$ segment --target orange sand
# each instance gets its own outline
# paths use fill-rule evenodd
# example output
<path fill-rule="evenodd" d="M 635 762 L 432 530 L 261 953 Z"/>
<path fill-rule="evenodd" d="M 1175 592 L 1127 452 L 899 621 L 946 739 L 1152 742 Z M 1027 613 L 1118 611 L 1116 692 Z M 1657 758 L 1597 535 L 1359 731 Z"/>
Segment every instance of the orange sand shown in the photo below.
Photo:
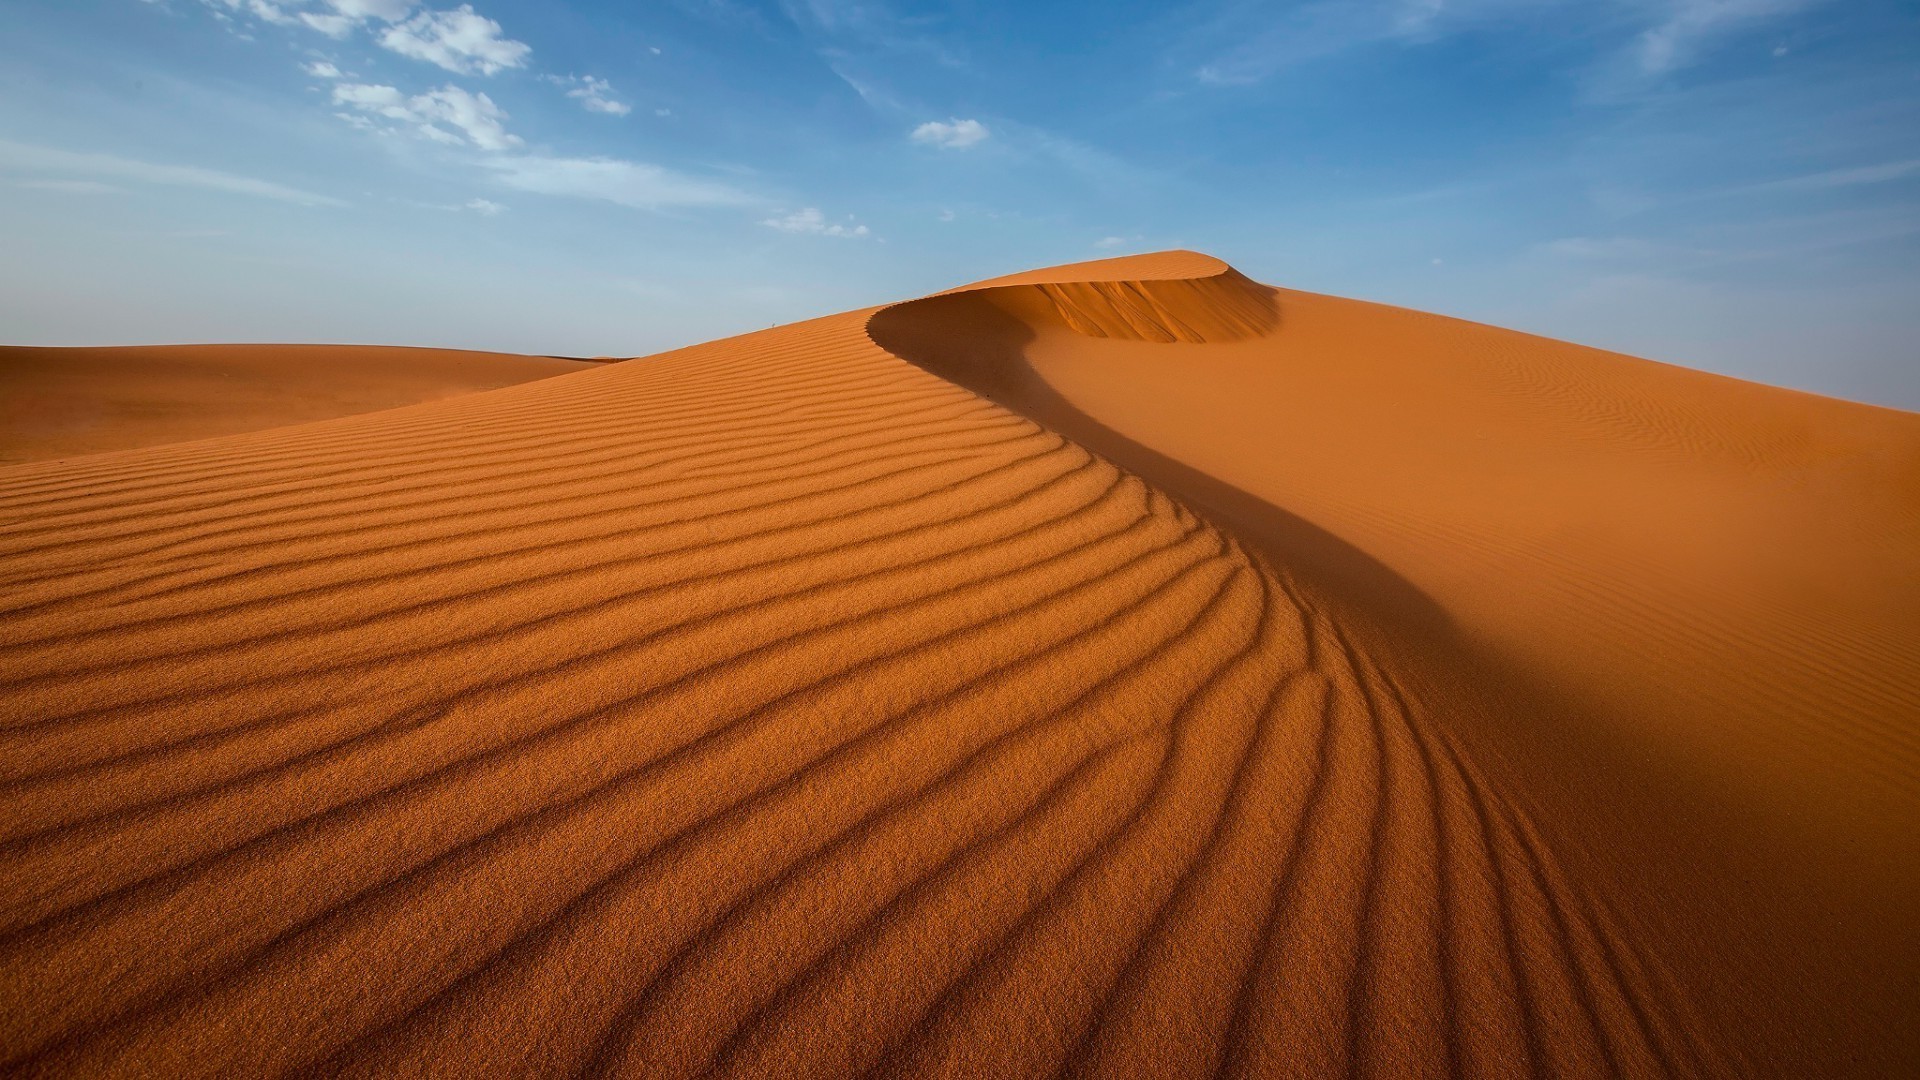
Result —
<path fill-rule="evenodd" d="M 1204 256 L 1176 253 L 1068 267 L 446 401 L 211 440 L 0 469 L 0 1063 L 30 1075 L 632 1075 L 1894 1075 L 1917 1065 L 1916 716 L 1920 716 L 1920 417 L 1763 388 L 1431 316 L 1259 287 Z"/>
<path fill-rule="evenodd" d="M 195 345 L 89 348 L 0 347 L 0 465 L 234 434 L 373 411 L 500 387 L 582 369 L 589 362 L 549 357 L 431 349 L 361 346 Z"/>

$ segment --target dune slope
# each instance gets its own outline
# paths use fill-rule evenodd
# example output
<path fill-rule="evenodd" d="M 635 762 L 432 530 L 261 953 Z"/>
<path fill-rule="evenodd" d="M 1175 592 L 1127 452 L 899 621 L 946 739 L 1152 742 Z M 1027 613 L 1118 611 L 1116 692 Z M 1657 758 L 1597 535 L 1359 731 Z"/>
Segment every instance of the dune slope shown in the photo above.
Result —
<path fill-rule="evenodd" d="M 118 450 L 246 432 L 402 406 L 581 370 L 590 362 L 549 357 L 419 348 L 316 345 L 196 345 L 83 348 L 0 347 L 0 465 Z"/>
<path fill-rule="evenodd" d="M 1207 256 L 1170 252 L 1141 265 L 1086 264 L 1015 276 L 887 311 L 872 321 L 877 341 L 1056 429 L 1170 491 L 1341 600 L 1406 651 L 1400 662 L 1435 676 L 1454 709 L 1453 729 L 1485 760 L 1497 759 L 1564 840 L 1581 849 L 1583 882 L 1637 900 L 1646 936 L 1668 939 L 1729 1028 L 1807 1073 L 1896 1070 L 1920 1059 L 1913 1020 L 1920 1015 L 1920 789 L 1920 417 L 1705 374 L 1432 315 L 1256 285 Z M 1107 317 L 1118 291 L 1058 282 L 1123 273 L 1131 325 Z M 1146 323 L 1201 326 L 1210 311 L 1266 311 L 1195 334 L 1156 332 Z"/>
<path fill-rule="evenodd" d="M 803 323 L 624 364 L 388 412 L 0 472 L 0 1062 L 26 1075 L 220 1075 L 293 1071 L 365 1075 L 1753 1075 L 1833 1035 L 1823 1017 L 1771 1034 L 1707 999 L 1738 960 L 1679 948 L 1645 893 L 1595 859 L 1576 802 L 1499 750 L 1501 700 L 1454 670 L 1446 611 L 1357 545 L 1259 502 L 1216 510 L 1223 490 L 1172 452 L 1114 440 L 1095 454 L 1034 402 L 1038 377 L 992 321 L 950 324 L 941 298 Z M 1021 280 L 1078 340 L 1204 350 L 1285 335 L 1268 293 L 1198 257 L 1171 254 Z M 963 333 L 973 348 L 934 356 L 921 325 Z M 1842 1046 L 1871 1066 L 1897 1050 Z"/>

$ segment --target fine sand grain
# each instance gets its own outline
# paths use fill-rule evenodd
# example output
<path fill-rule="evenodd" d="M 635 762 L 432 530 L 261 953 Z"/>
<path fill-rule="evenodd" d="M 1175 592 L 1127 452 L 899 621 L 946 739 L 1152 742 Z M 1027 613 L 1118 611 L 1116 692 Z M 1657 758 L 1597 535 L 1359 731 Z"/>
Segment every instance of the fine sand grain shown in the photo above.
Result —
<path fill-rule="evenodd" d="M 415 348 L 309 345 L 195 345 L 85 348 L 0 347 L 0 465 L 126 449 L 247 432 L 374 411 L 507 386 L 589 367 L 589 362 L 551 357 Z"/>
<path fill-rule="evenodd" d="M 1261 287 L 1207 257 L 1180 252 L 1059 268 L 521 385 L 362 416 L 0 469 L 0 1066 L 27 1075 L 1228 1076 L 1885 1076 L 1916 1066 L 1920 688 L 1920 418 L 1754 386 L 1430 316 Z"/>

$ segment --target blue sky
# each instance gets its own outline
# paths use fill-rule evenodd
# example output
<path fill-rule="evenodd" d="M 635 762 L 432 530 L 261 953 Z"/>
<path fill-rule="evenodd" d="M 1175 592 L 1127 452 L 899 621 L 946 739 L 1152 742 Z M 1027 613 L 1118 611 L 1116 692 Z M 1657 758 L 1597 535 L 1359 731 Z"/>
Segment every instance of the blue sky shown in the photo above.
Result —
<path fill-rule="evenodd" d="M 849 0 L 472 0 L 8 0 L 0 14 L 0 339 L 41 344 L 243 340 L 379 342 L 583 354 L 639 354 L 1037 266 L 1175 246 L 1208 251 L 1273 284 L 1400 303 L 1837 396 L 1920 409 L 1920 5 L 1884 0 L 1212 0 L 1192 3 Z"/>

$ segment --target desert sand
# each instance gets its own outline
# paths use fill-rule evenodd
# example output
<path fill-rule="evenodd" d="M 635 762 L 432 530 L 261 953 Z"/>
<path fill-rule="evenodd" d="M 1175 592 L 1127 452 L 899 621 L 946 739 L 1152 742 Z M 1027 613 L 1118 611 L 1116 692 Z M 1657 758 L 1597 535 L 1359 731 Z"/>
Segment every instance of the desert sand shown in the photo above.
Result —
<path fill-rule="evenodd" d="M 1440 317 L 1256 285 L 1211 257 L 1174 252 L 1041 271 L 607 366 L 370 413 L 0 468 L 0 1064 L 23 1075 L 1892 1076 L 1920 1063 L 1920 417 L 1768 388 Z"/>
<path fill-rule="evenodd" d="M 0 465 L 201 439 L 346 416 L 492 389 L 581 369 L 591 362 L 570 358 L 380 346 L 277 345 L 194 345 L 84 348 L 0 347 Z"/>

